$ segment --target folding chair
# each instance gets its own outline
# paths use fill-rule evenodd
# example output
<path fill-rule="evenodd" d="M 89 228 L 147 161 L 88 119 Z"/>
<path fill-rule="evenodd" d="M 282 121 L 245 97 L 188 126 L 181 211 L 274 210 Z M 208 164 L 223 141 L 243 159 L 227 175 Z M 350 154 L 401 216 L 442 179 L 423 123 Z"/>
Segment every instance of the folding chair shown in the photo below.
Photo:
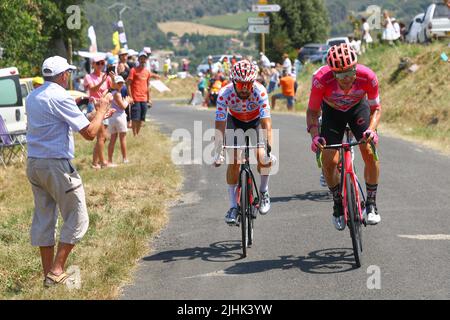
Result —
<path fill-rule="evenodd" d="M 6 169 L 6 165 L 18 159 L 21 163 L 25 157 L 25 151 L 26 137 L 25 132 L 9 133 L 3 118 L 0 115 L 0 164 L 1 162 Z"/>

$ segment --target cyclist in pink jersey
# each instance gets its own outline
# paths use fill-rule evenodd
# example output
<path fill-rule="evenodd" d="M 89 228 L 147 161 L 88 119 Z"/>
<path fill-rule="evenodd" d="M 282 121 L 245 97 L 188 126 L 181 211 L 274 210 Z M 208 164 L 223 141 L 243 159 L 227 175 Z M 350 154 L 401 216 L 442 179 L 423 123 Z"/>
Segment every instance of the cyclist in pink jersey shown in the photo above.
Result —
<path fill-rule="evenodd" d="M 374 72 L 367 67 L 357 63 L 357 55 L 354 49 L 345 43 L 330 48 L 327 55 L 327 65 L 317 70 L 313 77 L 312 86 L 307 113 L 307 129 L 313 139 L 311 148 L 314 153 L 325 145 L 340 144 L 342 141 L 347 123 L 357 140 L 365 139 L 369 142 L 378 143 L 378 135 L 376 130 L 381 116 L 381 108 L 378 87 L 378 81 Z M 339 153 L 337 149 L 325 149 L 323 153 L 323 174 L 334 199 L 333 216 L 333 222 L 336 229 L 341 230 L 345 229 L 344 215 L 340 190 L 340 178 L 337 167 L 339 160 Z M 378 224 L 381 220 L 376 204 L 376 198 L 379 175 L 379 162 L 374 159 L 369 143 L 360 145 L 360 149 L 365 165 L 364 173 L 367 191 L 366 211 L 368 215 L 367 219 L 369 224 Z M 322 116 L 322 124 L 319 132 L 318 125 L 320 116 Z"/>
<path fill-rule="evenodd" d="M 221 152 L 224 140 L 229 145 L 245 145 L 244 135 L 234 134 L 240 129 L 251 138 L 254 145 L 261 140 L 266 141 L 267 149 L 267 155 L 263 147 L 257 149 L 258 171 L 261 175 L 260 196 L 260 213 L 264 215 L 270 211 L 270 199 L 268 187 L 270 168 L 277 158 L 270 154 L 272 141 L 272 126 L 270 112 L 270 108 L 267 91 L 263 85 L 255 81 L 258 75 L 258 67 L 247 60 L 243 60 L 233 65 L 230 75 L 231 82 L 220 90 L 217 100 L 215 126 L 216 130 L 215 147 L 216 152 L 215 161 L 216 166 L 221 166 Z M 227 166 L 227 179 L 229 194 L 230 208 L 226 215 L 225 220 L 228 225 L 235 225 L 238 212 L 237 199 L 237 190 L 240 168 L 240 164 L 235 153 L 233 162 Z M 262 135 L 258 130 L 262 128 Z"/>

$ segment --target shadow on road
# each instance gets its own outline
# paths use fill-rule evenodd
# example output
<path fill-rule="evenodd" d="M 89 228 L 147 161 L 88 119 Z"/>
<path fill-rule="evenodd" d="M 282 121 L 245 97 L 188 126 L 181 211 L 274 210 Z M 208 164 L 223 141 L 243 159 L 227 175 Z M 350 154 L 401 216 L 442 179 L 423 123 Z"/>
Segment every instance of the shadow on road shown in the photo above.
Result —
<path fill-rule="evenodd" d="M 335 248 L 331 249 L 318 250 L 310 253 L 307 256 L 302 256 L 296 257 L 291 255 L 289 256 L 280 256 L 279 259 L 273 260 L 255 261 L 235 263 L 237 264 L 224 270 L 225 274 L 235 274 L 233 275 L 250 274 L 264 272 L 272 270 L 288 270 L 297 268 L 304 272 L 314 274 L 332 274 L 348 272 L 355 269 L 354 263 L 355 263 L 352 249 L 346 248 Z"/>
<path fill-rule="evenodd" d="M 348 272 L 355 269 L 353 251 L 351 248 L 333 248 L 314 251 L 305 256 L 296 257 L 292 255 L 286 256 L 280 256 L 279 259 L 258 261 L 240 262 L 224 270 L 225 274 L 234 275 L 259 273 L 274 270 L 282 270 L 299 269 L 303 272 L 314 274 L 331 274 Z M 161 252 L 151 256 L 145 257 L 143 261 L 161 261 L 165 263 L 179 261 L 200 259 L 211 262 L 230 262 L 242 259 L 240 241 L 224 241 L 214 243 L 207 247 L 198 247 Z"/>
<path fill-rule="evenodd" d="M 325 202 L 332 201 L 332 196 L 331 196 L 329 191 L 321 190 L 319 191 L 310 191 L 306 193 L 284 197 L 271 197 L 271 202 L 274 203 L 286 202 L 295 201 L 304 201 Z"/>
<path fill-rule="evenodd" d="M 184 260 L 188 260 L 201 259 L 205 261 L 216 262 L 226 262 L 235 261 L 241 259 L 241 241 L 224 241 L 211 244 L 209 247 L 198 247 L 160 252 L 152 256 L 145 257 L 143 261 L 155 261 L 172 262 Z"/>

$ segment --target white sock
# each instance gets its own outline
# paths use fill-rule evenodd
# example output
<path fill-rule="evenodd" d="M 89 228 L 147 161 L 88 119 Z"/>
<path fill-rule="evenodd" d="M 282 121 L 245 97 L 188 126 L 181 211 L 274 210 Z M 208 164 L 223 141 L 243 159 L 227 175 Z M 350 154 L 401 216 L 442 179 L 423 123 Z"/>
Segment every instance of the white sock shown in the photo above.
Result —
<path fill-rule="evenodd" d="M 261 175 L 260 178 L 261 178 L 260 191 L 261 192 L 267 192 L 268 190 L 269 179 L 269 175 Z"/>
<path fill-rule="evenodd" d="M 239 185 L 235 184 L 237 185 L 228 185 L 228 191 L 230 204 L 230 208 L 237 208 L 237 198 L 236 200 L 237 194 L 236 196 L 237 190 L 237 186 Z"/>

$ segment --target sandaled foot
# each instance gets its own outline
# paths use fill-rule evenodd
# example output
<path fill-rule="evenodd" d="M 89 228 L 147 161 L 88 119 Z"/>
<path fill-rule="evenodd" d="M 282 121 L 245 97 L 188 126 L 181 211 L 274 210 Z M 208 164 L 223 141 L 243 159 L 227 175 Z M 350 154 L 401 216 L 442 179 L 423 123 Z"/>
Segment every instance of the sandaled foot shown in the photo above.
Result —
<path fill-rule="evenodd" d="M 56 275 L 51 272 L 49 272 L 46 276 L 44 282 L 44 286 L 48 288 L 54 286 L 58 284 L 64 284 L 69 277 L 69 276 L 71 276 L 64 272 L 59 275 Z"/>

